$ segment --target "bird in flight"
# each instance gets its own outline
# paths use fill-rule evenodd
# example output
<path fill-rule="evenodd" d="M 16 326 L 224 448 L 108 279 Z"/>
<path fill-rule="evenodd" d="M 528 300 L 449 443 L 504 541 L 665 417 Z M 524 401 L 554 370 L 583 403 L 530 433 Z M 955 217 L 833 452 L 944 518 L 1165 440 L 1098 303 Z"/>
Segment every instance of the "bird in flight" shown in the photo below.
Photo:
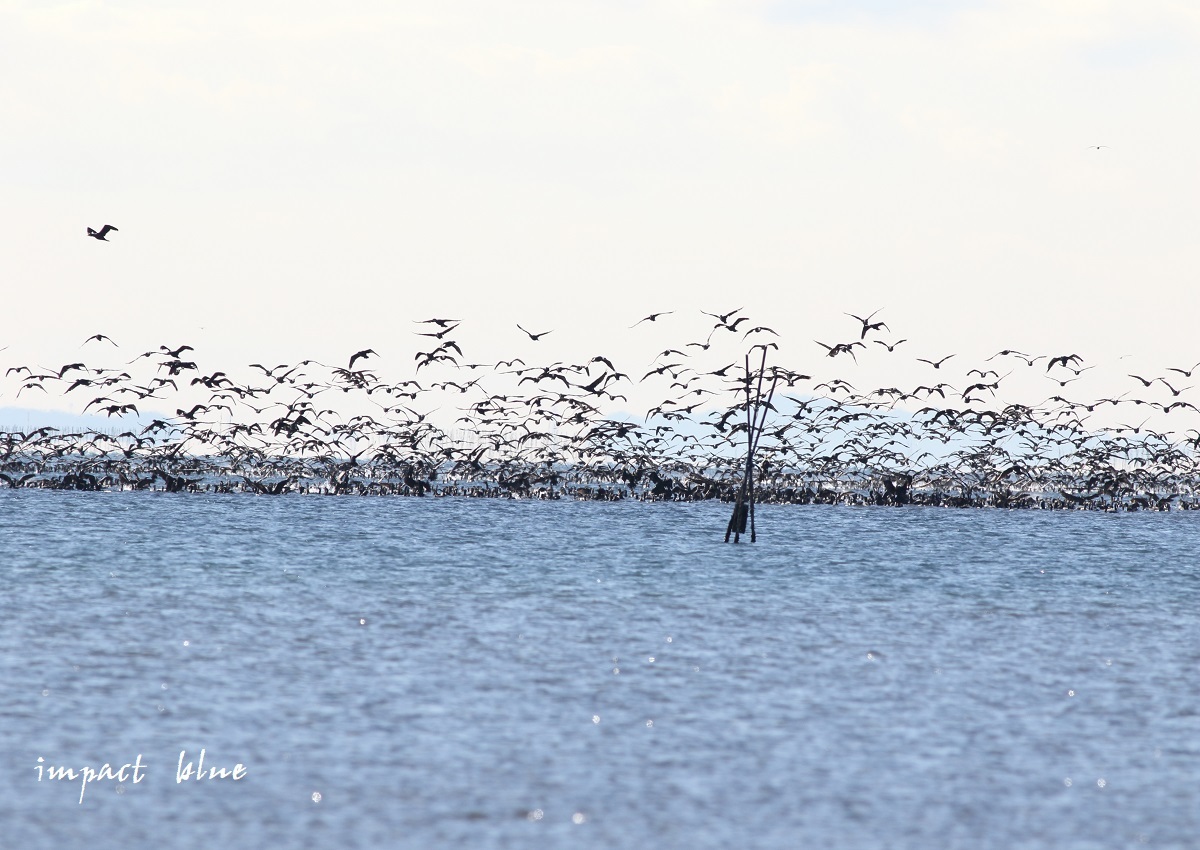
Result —
<path fill-rule="evenodd" d="M 727 324 L 730 318 L 737 313 L 741 311 L 742 308 L 738 308 L 723 315 L 709 313 L 701 310 L 702 314 L 717 318 L 721 324 Z"/>
<path fill-rule="evenodd" d="M 814 339 L 814 342 L 827 350 L 827 356 L 832 358 L 842 353 L 850 353 L 856 363 L 857 359 L 853 349 L 856 346 L 865 348 L 865 344 L 860 341 L 856 341 L 849 343 L 841 343 L 831 346 L 820 342 Z"/>
<path fill-rule="evenodd" d="M 860 339 L 865 339 L 866 334 L 872 330 L 876 330 L 883 328 L 890 330 L 884 322 L 871 323 L 871 319 L 883 308 L 875 311 L 865 318 L 852 314 L 846 313 L 846 314 L 862 323 L 861 334 Z"/>
<path fill-rule="evenodd" d="M 928 363 L 936 369 L 940 368 L 943 363 L 956 355 L 952 354 L 944 357 L 937 361 L 936 362 L 925 358 L 915 358 L 919 361 Z"/>
<path fill-rule="evenodd" d="M 115 232 L 119 232 L 117 227 L 105 224 L 99 232 L 89 227 L 87 229 L 87 235 L 102 241 L 108 241 L 105 235 L 111 231 Z"/>
<path fill-rule="evenodd" d="M 1053 357 L 1049 360 L 1047 367 L 1047 373 L 1055 364 L 1059 364 L 1069 368 L 1069 364 L 1073 362 L 1078 363 L 1082 362 L 1081 356 L 1076 354 Z"/>
<path fill-rule="evenodd" d="M 1169 389 L 1173 397 L 1178 397 L 1183 392 L 1193 387 L 1189 386 L 1178 390 L 1161 377 L 1160 376 L 1157 380 Z"/>
<path fill-rule="evenodd" d="M 673 313 L 673 311 L 668 311 L 666 312 L 660 312 L 651 314 L 636 322 L 631 328 L 635 327 L 646 321 L 654 322 L 659 317 L 665 315 L 669 315 Z"/>
<path fill-rule="evenodd" d="M 373 349 L 366 349 L 354 353 L 351 357 L 347 368 L 352 370 L 356 361 L 359 359 L 366 359 L 370 356 L 376 354 Z"/>
<path fill-rule="evenodd" d="M 553 332 L 554 331 L 541 332 L 536 334 L 525 329 L 518 324 L 517 323 L 517 327 L 529 336 L 532 341 L 538 341 L 541 337 Z"/>
<path fill-rule="evenodd" d="M 1191 378 L 1193 373 L 1200 365 L 1200 361 L 1189 369 L 1186 370 L 1181 368 L 1173 367 L 1167 367 L 1167 371 L 1175 371 L 1181 374 L 1186 378 Z"/>
<path fill-rule="evenodd" d="M 107 341 L 115 346 L 117 345 L 109 336 L 99 333 L 97 333 L 86 339 L 83 344 L 85 344 L 91 341 Z"/>
<path fill-rule="evenodd" d="M 441 330 L 425 333 L 419 332 L 415 335 L 419 335 L 431 337 L 441 340 L 460 326 L 459 324 L 454 324 L 452 325 L 444 326 Z"/>

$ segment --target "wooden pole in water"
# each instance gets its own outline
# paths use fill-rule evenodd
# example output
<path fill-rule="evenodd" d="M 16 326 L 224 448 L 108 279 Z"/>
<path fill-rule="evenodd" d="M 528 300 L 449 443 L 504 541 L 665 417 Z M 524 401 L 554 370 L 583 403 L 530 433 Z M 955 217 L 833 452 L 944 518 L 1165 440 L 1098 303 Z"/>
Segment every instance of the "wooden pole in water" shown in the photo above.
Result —
<path fill-rule="evenodd" d="M 754 477 L 753 456 L 756 443 L 755 432 L 755 425 L 758 418 L 759 406 L 761 402 L 761 391 L 765 368 L 766 350 L 764 346 L 755 393 L 755 406 L 752 414 L 749 403 L 747 407 L 747 436 L 748 446 L 745 478 L 747 493 L 749 518 L 751 534 L 751 542 L 755 542 L 754 519 Z M 747 363 L 749 356 L 749 351 L 747 355 Z"/>
<path fill-rule="evenodd" d="M 744 511 L 746 491 L 746 476 L 749 472 L 744 470 L 742 481 L 736 496 L 734 510 L 727 527 L 725 542 L 728 542 L 732 532 L 735 544 L 740 542 L 740 535 L 745 529 L 745 516 Z M 751 378 L 749 370 L 749 353 L 747 352 L 745 359 L 745 368 L 744 387 L 746 399 L 745 401 L 747 416 L 748 444 L 748 456 L 750 441 L 749 434 L 751 421 L 750 410 L 751 399 L 750 394 Z M 749 465 L 749 456 L 747 462 L 747 470 Z"/>
<path fill-rule="evenodd" d="M 742 481 L 737 493 L 733 513 L 727 527 L 725 542 L 729 541 L 731 533 L 735 543 L 740 542 L 740 535 L 746 532 L 748 519 L 752 543 L 756 541 L 756 529 L 754 523 L 754 475 L 753 456 L 765 425 L 766 412 L 778 381 L 778 375 L 773 379 L 767 403 L 764 407 L 762 396 L 762 386 L 765 376 L 766 346 L 761 346 L 763 350 L 753 402 L 751 398 L 752 377 L 749 368 L 749 351 L 745 358 L 745 378 L 747 441 L 747 456 Z"/>
<path fill-rule="evenodd" d="M 751 458 L 757 450 L 757 446 L 765 428 L 766 415 L 771 403 L 779 377 L 777 372 L 774 376 L 765 405 L 762 401 L 761 390 L 762 382 L 765 372 L 766 346 L 763 346 L 763 357 L 756 400 L 756 427 L 751 430 L 751 442 L 748 452 Z M 755 503 L 753 487 L 753 476 L 751 471 L 750 476 L 750 491 L 749 514 L 751 542 L 756 542 L 755 514 L 754 509 Z"/>
<path fill-rule="evenodd" d="M 747 352 L 745 360 L 746 378 L 746 393 L 747 455 L 742 487 L 742 512 L 739 516 L 738 531 L 745 534 L 747 526 L 747 516 L 751 509 L 753 490 L 752 467 L 753 432 L 753 415 L 751 411 L 750 389 L 751 377 L 749 370 L 749 352 Z M 738 542 L 736 536 L 734 542 Z"/>

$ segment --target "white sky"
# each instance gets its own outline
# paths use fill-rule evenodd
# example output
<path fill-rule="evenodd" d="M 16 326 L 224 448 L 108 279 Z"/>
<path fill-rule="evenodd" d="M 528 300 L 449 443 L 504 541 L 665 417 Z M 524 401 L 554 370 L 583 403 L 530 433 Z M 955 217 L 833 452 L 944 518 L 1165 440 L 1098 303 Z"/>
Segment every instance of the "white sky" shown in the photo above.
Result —
<path fill-rule="evenodd" d="M 1086 396 L 1139 387 L 1125 373 L 1155 374 L 1200 360 L 1194 297 L 1200 266 L 1200 171 L 1195 167 L 1200 98 L 1200 4 L 1170 0 L 986 2 L 565 0 L 492 2 L 0 2 L 0 291 L 3 295 L 0 363 L 67 364 L 89 334 L 108 333 L 129 353 L 189 342 L 206 369 L 313 357 L 335 363 L 368 346 L 402 374 L 422 347 L 411 320 L 447 315 L 465 319 L 456 336 L 470 361 L 529 354 L 580 363 L 601 352 L 639 376 L 657 351 L 704 337 L 712 322 L 698 313 L 737 308 L 783 334 L 779 362 L 826 377 L 832 364 L 815 343 L 857 339 L 857 324 L 842 313 L 878 314 L 906 344 L 885 362 L 880 346 L 861 359 L 882 387 L 932 377 L 915 359 L 959 352 L 959 374 L 1004 347 L 1050 356 L 1077 352 L 1097 368 Z M 85 227 L 118 226 L 107 245 L 85 237 Z M 513 325 L 555 332 L 533 347 Z M 629 331 L 641 316 L 666 309 L 677 314 Z"/>

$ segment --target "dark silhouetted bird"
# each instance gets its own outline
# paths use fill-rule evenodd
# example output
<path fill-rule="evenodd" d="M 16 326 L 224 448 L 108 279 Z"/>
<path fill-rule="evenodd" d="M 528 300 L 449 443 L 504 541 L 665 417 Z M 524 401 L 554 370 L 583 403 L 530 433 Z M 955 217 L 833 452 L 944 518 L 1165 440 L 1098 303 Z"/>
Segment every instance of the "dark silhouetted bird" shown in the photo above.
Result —
<path fill-rule="evenodd" d="M 117 227 L 105 224 L 101 230 L 97 231 L 89 227 L 87 229 L 87 235 L 96 239 L 103 241 L 107 241 L 106 234 L 110 232 L 119 232 Z"/>
<path fill-rule="evenodd" d="M 861 334 L 860 339 L 865 339 L 866 334 L 872 330 L 877 330 L 881 328 L 887 328 L 887 325 L 883 322 L 872 323 L 871 320 L 880 310 L 876 310 L 867 317 L 864 318 L 853 314 L 846 313 L 846 314 L 862 323 Z"/>
<path fill-rule="evenodd" d="M 651 322 L 655 322 L 658 317 L 665 315 L 671 315 L 674 311 L 664 312 L 654 313 L 647 316 L 635 323 L 631 328 L 636 327 L 642 323 L 647 321 Z"/>
<path fill-rule="evenodd" d="M 531 340 L 536 342 L 542 337 L 554 331 L 551 331 L 536 333 L 531 332 L 525 329 L 518 324 L 517 327 L 529 336 Z"/>

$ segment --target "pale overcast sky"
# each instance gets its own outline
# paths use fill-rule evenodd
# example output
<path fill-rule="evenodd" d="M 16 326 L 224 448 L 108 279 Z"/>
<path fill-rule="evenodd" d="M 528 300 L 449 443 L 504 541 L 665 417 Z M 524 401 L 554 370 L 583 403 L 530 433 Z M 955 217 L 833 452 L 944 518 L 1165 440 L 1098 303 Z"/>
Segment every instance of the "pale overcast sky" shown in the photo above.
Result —
<path fill-rule="evenodd" d="M 339 361 L 368 345 L 396 364 L 408 364 L 420 346 L 411 320 L 443 315 L 465 319 L 457 336 L 469 360 L 528 353 L 531 345 L 513 325 L 556 332 L 538 343 L 541 356 L 580 362 L 600 352 L 639 368 L 656 350 L 703 337 L 712 322 L 698 313 L 738 308 L 784 335 L 779 359 L 798 369 L 824 369 L 820 347 L 858 335 L 846 313 L 880 313 L 912 359 L 960 351 L 964 369 L 1005 346 L 1050 356 L 1076 352 L 1114 374 L 1200 361 L 1194 329 L 1200 259 L 1200 174 L 1195 167 L 1200 83 L 1200 4 L 1170 0 L 969 2 L 857 0 L 445 2 L 37 2 L 0 2 L 0 223 L 4 304 L 0 362 L 67 363 L 88 335 L 105 332 L 130 352 L 189 342 L 208 367 L 315 357 Z M 118 226 L 108 245 L 85 237 L 85 227 Z M 677 313 L 631 331 L 629 325 L 653 311 Z"/>

